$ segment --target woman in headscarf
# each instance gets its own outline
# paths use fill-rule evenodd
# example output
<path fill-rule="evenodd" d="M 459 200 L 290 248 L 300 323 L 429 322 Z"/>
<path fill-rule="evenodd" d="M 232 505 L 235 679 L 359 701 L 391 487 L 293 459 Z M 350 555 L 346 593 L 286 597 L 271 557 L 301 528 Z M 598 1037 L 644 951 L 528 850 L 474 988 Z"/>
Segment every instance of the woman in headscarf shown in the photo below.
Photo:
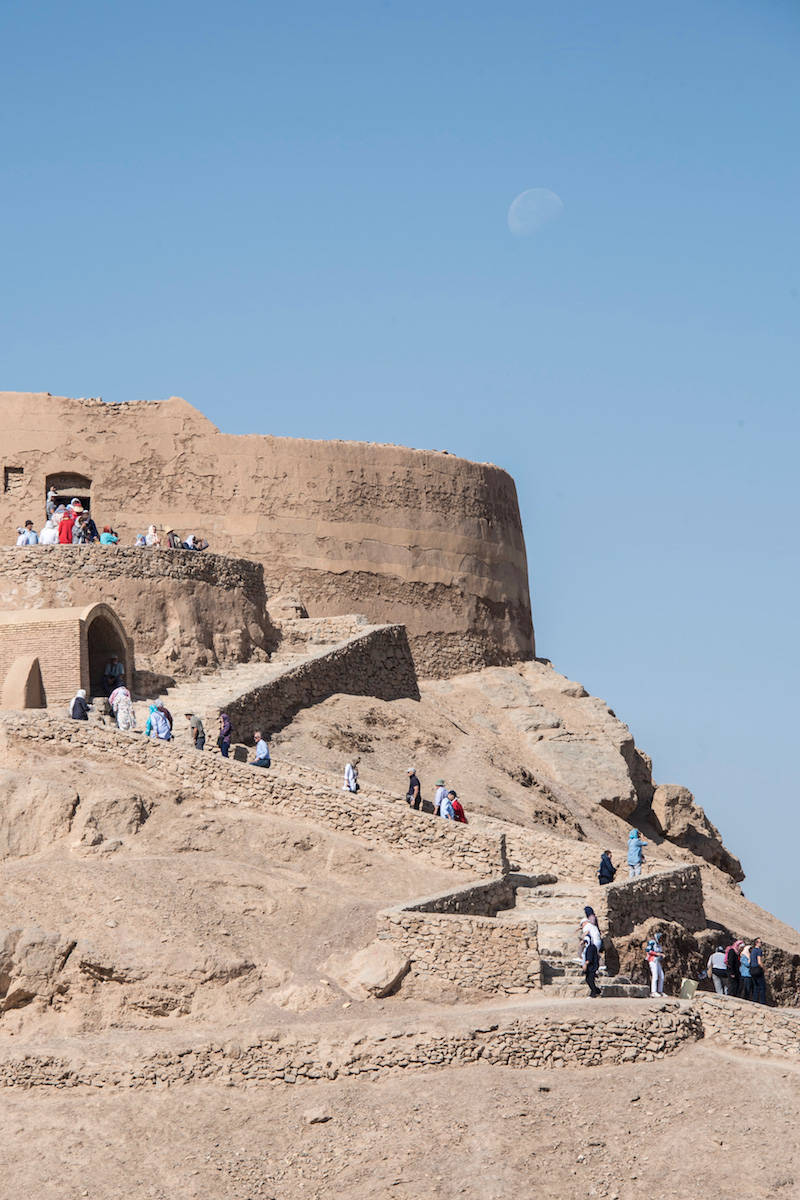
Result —
<path fill-rule="evenodd" d="M 55 522 L 52 518 L 48 518 L 44 526 L 39 535 L 39 540 L 41 544 L 50 545 L 58 544 L 58 530 Z"/>
<path fill-rule="evenodd" d="M 169 741 L 171 734 L 170 727 L 163 713 L 159 708 L 155 702 L 150 707 L 149 713 L 144 732 L 146 736 L 152 739 Z"/>
<path fill-rule="evenodd" d="M 640 878 L 642 865 L 644 858 L 642 849 L 648 845 L 641 837 L 638 829 L 632 829 L 629 835 L 627 858 L 627 862 L 629 869 L 629 879 Z"/>
<path fill-rule="evenodd" d="M 223 757 L 228 758 L 232 735 L 232 728 L 231 723 L 227 714 L 223 713 L 219 719 L 219 724 L 220 732 L 218 738 L 218 746 Z"/>
<path fill-rule="evenodd" d="M 109 696 L 109 703 L 116 718 L 119 730 L 128 731 L 135 729 L 136 725 L 135 715 L 129 690 L 121 682 Z"/>
<path fill-rule="evenodd" d="M 160 536 L 155 525 L 150 525 L 145 539 L 147 546 L 159 548 L 161 544 Z"/>
<path fill-rule="evenodd" d="M 70 705 L 70 718 L 77 720 L 88 721 L 88 715 L 90 707 L 86 700 L 86 691 L 83 689 L 78 689 Z"/>
<path fill-rule="evenodd" d="M 657 930 L 647 942 L 645 955 L 651 975 L 651 997 L 656 998 L 663 996 L 664 988 L 664 981 L 663 960 L 664 954 L 661 944 L 661 932 Z"/>

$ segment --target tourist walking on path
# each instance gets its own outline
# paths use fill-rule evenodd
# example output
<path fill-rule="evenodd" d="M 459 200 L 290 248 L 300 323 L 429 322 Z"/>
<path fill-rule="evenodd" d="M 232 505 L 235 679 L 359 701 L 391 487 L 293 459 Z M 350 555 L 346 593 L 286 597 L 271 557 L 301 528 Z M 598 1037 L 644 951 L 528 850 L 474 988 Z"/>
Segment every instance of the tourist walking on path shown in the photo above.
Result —
<path fill-rule="evenodd" d="M 468 822 L 462 805 L 455 792 L 451 790 L 448 794 L 453 811 L 453 819 L 458 823 L 468 824 Z"/>
<path fill-rule="evenodd" d="M 763 966 L 763 950 L 761 938 L 756 938 L 753 943 L 750 958 L 750 974 L 752 979 L 753 999 L 756 1003 L 766 1004 L 766 991 L 765 974 Z"/>
<path fill-rule="evenodd" d="M 218 746 L 223 757 L 228 758 L 232 735 L 232 728 L 231 723 L 227 714 L 223 713 L 219 719 L 219 733 L 217 741 Z"/>
<path fill-rule="evenodd" d="M 171 734 L 169 724 L 164 714 L 155 703 L 150 706 L 148 718 L 145 727 L 145 736 L 158 740 L 162 740 L 166 741 L 170 740 Z"/>
<path fill-rule="evenodd" d="M 640 878 L 642 864 L 644 860 L 643 849 L 649 844 L 641 838 L 638 829 L 632 829 L 629 836 L 627 855 L 627 862 L 629 869 L 629 879 Z"/>
<path fill-rule="evenodd" d="M 407 773 L 408 777 L 408 787 L 406 797 L 407 803 L 416 810 L 420 809 L 422 801 L 421 792 L 421 786 L 414 767 L 408 769 Z"/>
<path fill-rule="evenodd" d="M 436 791 L 434 797 L 434 815 L 440 815 L 441 802 L 446 798 L 448 789 L 447 789 L 444 778 L 441 778 L 436 781 Z"/>
<path fill-rule="evenodd" d="M 262 768 L 268 768 L 272 765 L 267 742 L 263 739 L 261 730 L 254 731 L 255 747 L 255 757 L 251 765 L 255 765 Z"/>
<path fill-rule="evenodd" d="M 455 791 L 451 790 L 446 793 L 439 806 L 439 816 L 445 819 L 454 820 L 455 816 L 453 806 L 453 799 L 457 798 Z"/>
<path fill-rule="evenodd" d="M 605 885 L 613 882 L 617 869 L 612 863 L 610 850 L 603 850 L 598 870 L 598 877 L 600 885 Z"/>
<path fill-rule="evenodd" d="M 716 994 L 722 995 L 726 994 L 726 989 L 728 977 L 725 952 L 722 946 L 717 946 L 716 950 L 710 955 L 707 964 L 707 971 L 713 982 Z"/>
<path fill-rule="evenodd" d="M 344 771 L 344 782 L 342 790 L 352 793 L 357 793 L 359 789 L 358 780 L 358 765 L 361 757 L 355 756 L 346 763 Z"/>
<path fill-rule="evenodd" d="M 172 714 L 164 705 L 162 701 L 158 700 L 156 703 L 156 707 L 162 712 L 168 723 L 170 731 L 170 738 L 172 735 L 173 727 L 174 723 Z"/>
<path fill-rule="evenodd" d="M 125 687 L 120 677 L 119 684 L 109 697 L 109 703 L 116 718 L 118 728 L 126 732 L 135 729 L 136 723 L 134 711 L 129 690 Z"/>
<path fill-rule="evenodd" d="M 189 722 L 189 728 L 194 748 L 198 750 L 203 750 L 205 743 L 205 733 L 203 723 L 200 717 L 192 713 L 184 714 Z"/>
<path fill-rule="evenodd" d="M 598 998 L 602 992 L 596 986 L 595 980 L 600 963 L 598 946 L 592 936 L 588 925 L 584 937 L 581 961 L 589 990 L 590 998 Z"/>
<path fill-rule="evenodd" d="M 744 944 L 741 940 L 737 940 L 726 948 L 725 954 L 726 958 L 726 966 L 728 973 L 727 995 L 732 996 L 738 996 L 740 987 L 740 977 L 739 954 Z"/>
<path fill-rule="evenodd" d="M 77 720 L 88 721 L 88 715 L 91 707 L 86 700 L 86 691 L 83 689 L 78 689 L 70 705 L 70 718 Z"/>
<path fill-rule="evenodd" d="M 661 932 L 657 931 L 648 942 L 646 948 L 646 959 L 651 973 L 651 997 L 658 997 L 663 996 L 664 988 L 663 951 L 661 945 Z"/>

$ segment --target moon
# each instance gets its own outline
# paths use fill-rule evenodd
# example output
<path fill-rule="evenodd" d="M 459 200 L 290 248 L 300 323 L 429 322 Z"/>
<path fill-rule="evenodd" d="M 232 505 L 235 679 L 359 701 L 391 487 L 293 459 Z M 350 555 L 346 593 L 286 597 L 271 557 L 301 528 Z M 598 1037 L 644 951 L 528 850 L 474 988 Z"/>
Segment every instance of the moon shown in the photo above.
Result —
<path fill-rule="evenodd" d="M 532 188 L 522 192 L 513 201 L 508 212 L 508 225 L 511 233 L 517 236 L 527 236 L 537 232 L 546 224 L 559 216 L 564 208 L 562 200 L 552 191 L 541 188 Z"/>

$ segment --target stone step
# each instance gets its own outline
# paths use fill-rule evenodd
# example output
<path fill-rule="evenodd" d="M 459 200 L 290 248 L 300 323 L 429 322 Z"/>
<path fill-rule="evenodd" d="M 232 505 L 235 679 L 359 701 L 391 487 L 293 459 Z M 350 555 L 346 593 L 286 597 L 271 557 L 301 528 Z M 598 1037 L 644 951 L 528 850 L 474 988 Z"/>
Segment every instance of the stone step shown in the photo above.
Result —
<path fill-rule="evenodd" d="M 646 999 L 650 996 L 649 988 L 643 985 L 637 985 L 629 983 L 605 982 L 599 975 L 595 981 L 604 998 L 627 998 Z M 584 998 L 588 996 L 588 988 L 584 980 L 579 981 L 562 981 L 544 985 L 543 990 L 547 996 L 556 996 L 560 998 Z"/>

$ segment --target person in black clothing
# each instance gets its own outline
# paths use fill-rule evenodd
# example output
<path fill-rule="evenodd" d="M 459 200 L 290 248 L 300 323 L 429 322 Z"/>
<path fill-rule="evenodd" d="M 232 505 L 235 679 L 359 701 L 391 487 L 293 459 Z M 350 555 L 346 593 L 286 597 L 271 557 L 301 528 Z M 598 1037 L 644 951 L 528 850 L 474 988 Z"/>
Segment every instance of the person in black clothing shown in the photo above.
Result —
<path fill-rule="evenodd" d="M 737 940 L 726 949 L 726 967 L 728 972 L 727 991 L 727 995 L 732 996 L 738 996 L 740 991 L 740 975 L 739 956 L 744 944 L 741 940 Z"/>
<path fill-rule="evenodd" d="M 86 692 L 83 688 L 78 690 L 70 705 L 70 718 L 77 720 L 88 721 L 88 715 L 91 707 L 86 700 Z"/>
<path fill-rule="evenodd" d="M 411 767 L 407 772 L 408 778 L 408 788 L 406 798 L 409 805 L 419 811 L 422 802 L 420 781 L 416 775 L 415 768 Z"/>
<path fill-rule="evenodd" d="M 611 850 L 604 850 L 602 854 L 598 872 L 599 884 L 604 885 L 613 882 L 617 870 L 611 860 Z"/>
<path fill-rule="evenodd" d="M 583 954 L 583 962 L 586 980 L 589 990 L 589 994 L 593 999 L 601 995 L 601 991 L 596 986 L 595 981 L 596 975 L 600 965 L 598 949 L 591 937 L 587 935 L 585 939 Z"/>

